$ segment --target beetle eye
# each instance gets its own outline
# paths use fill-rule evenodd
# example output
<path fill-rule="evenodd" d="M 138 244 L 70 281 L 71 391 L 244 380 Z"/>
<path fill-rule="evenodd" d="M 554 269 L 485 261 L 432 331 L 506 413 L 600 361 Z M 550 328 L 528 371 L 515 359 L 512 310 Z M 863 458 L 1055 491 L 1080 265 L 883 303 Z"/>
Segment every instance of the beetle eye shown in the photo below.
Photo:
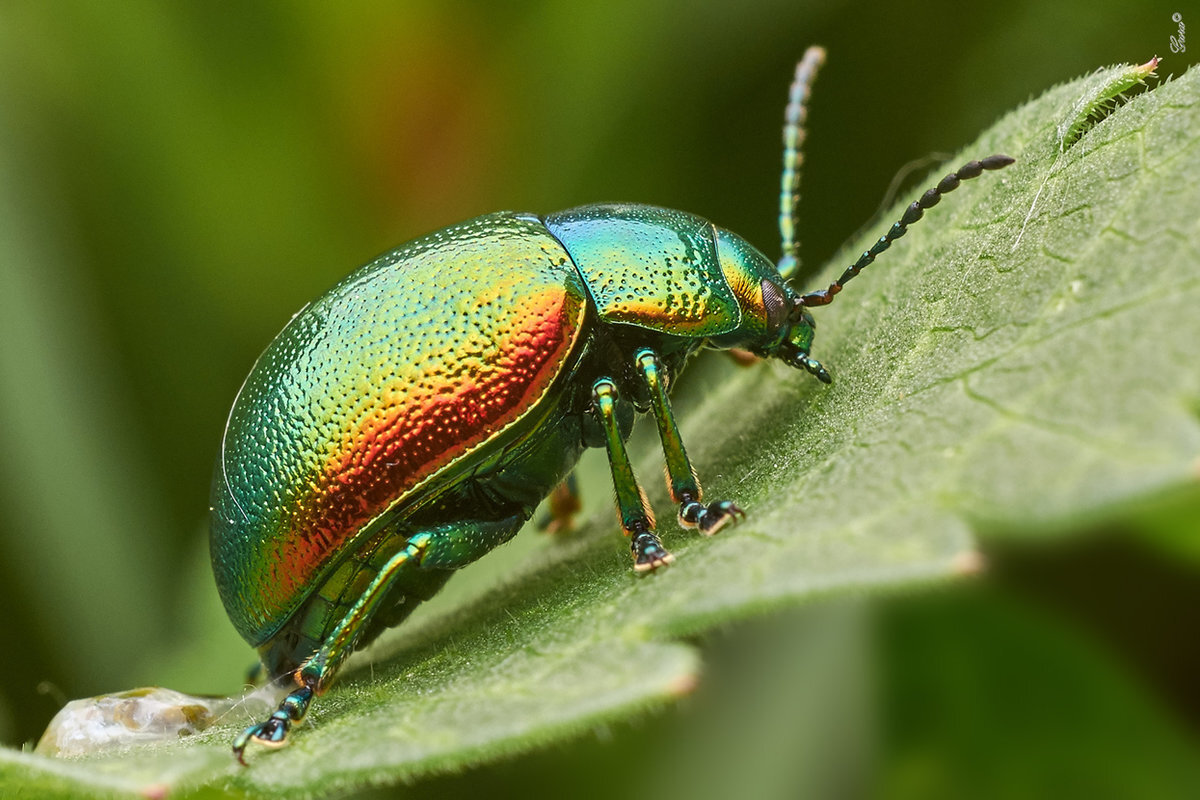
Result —
<path fill-rule="evenodd" d="M 782 289 L 776 283 L 764 278 L 761 282 L 761 288 L 763 303 L 766 313 L 767 325 L 769 330 L 777 330 L 785 323 L 788 316 L 788 304 Z"/>

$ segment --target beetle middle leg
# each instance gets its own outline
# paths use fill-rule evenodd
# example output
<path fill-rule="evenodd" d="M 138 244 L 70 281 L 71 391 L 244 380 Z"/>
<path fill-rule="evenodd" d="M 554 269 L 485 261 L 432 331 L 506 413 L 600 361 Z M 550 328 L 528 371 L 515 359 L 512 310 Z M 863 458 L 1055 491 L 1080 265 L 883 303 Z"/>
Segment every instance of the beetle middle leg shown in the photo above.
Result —
<path fill-rule="evenodd" d="M 574 527 L 574 517 L 582 509 L 577 479 L 573 471 L 561 481 L 547 497 L 547 505 L 545 513 L 534 519 L 538 528 L 553 536 L 571 533 Z"/>
<path fill-rule="evenodd" d="M 647 500 L 636 480 L 621 434 L 616 413 L 618 394 L 615 383 L 609 378 L 603 377 L 593 383 L 592 404 L 603 430 L 622 527 L 630 538 L 635 571 L 646 572 L 671 563 L 675 559 L 664 547 L 654 531 L 654 519 Z"/>
<path fill-rule="evenodd" d="M 685 449 L 668 399 L 665 376 L 658 356 L 651 349 L 642 349 L 634 356 L 637 369 L 648 389 L 652 408 L 662 443 L 667 471 L 668 486 L 673 500 L 679 505 L 678 519 L 682 526 L 697 528 L 706 535 L 713 535 L 726 524 L 744 518 L 744 512 L 732 501 L 718 501 L 707 504 L 701 503 L 702 491 Z"/>

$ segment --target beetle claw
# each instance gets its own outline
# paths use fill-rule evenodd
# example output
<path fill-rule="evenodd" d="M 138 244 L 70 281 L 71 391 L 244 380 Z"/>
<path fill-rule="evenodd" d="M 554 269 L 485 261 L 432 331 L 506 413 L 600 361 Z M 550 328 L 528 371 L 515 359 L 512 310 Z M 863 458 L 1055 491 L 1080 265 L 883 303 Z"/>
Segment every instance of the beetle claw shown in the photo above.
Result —
<path fill-rule="evenodd" d="M 635 571 L 639 573 L 646 573 L 654 571 L 661 567 L 667 566 L 673 563 L 675 559 L 674 555 L 665 551 L 662 556 L 649 560 L 640 560 L 635 562 L 634 567 Z"/>
<path fill-rule="evenodd" d="M 249 727 L 235 740 L 232 747 L 233 753 L 240 764 L 246 767 L 247 763 L 244 757 L 245 750 L 250 741 L 272 749 L 277 749 L 287 744 L 287 737 L 291 726 L 290 720 L 274 715 L 266 721 Z"/>

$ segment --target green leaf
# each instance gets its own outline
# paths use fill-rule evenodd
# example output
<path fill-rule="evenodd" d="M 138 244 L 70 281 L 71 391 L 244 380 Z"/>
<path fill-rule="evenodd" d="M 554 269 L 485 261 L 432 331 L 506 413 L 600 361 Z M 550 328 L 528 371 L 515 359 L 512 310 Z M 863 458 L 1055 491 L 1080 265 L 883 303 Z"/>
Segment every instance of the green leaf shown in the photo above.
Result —
<path fill-rule="evenodd" d="M 1199 452 L 1200 233 L 1195 188 L 1200 182 L 1200 73 L 1196 70 L 1133 99 L 1093 125 L 1073 120 L 1132 67 L 1116 67 L 1061 86 L 1001 120 L 965 152 L 972 159 L 1000 151 L 1018 158 L 1014 167 L 967 182 L 823 311 L 814 353 L 835 372 L 831 389 L 775 363 L 741 370 L 723 361 L 695 365 L 691 397 L 679 397 L 684 436 L 711 498 L 736 498 L 751 514 L 742 526 L 703 541 L 663 524 L 664 538 L 679 560 L 670 570 L 642 579 L 635 577 L 609 510 L 599 514 L 570 542 L 555 545 L 526 532 L 528 555 L 486 590 L 473 588 L 382 640 L 319 701 L 289 747 L 278 753 L 253 752 L 250 769 L 237 768 L 227 754 L 229 741 L 251 718 L 238 712 L 191 739 L 73 761 L 0 751 L 0 782 L 45 795 L 97 796 L 116 791 L 230 789 L 248 796 L 313 796 L 357 785 L 393 783 L 526 750 L 675 699 L 695 685 L 700 667 L 695 649 L 675 638 L 776 606 L 822 595 L 935 580 L 970 566 L 975 533 L 1060 532 L 1153 494 L 1194 482 Z M 652 452 L 640 464 L 648 489 L 660 468 Z M 670 511 L 662 490 L 650 497 L 665 519 Z M 485 566 L 461 579 L 478 588 Z M 844 258 L 823 273 L 827 279 L 841 271 Z M 1064 149 L 1060 129 L 1077 137 Z"/>

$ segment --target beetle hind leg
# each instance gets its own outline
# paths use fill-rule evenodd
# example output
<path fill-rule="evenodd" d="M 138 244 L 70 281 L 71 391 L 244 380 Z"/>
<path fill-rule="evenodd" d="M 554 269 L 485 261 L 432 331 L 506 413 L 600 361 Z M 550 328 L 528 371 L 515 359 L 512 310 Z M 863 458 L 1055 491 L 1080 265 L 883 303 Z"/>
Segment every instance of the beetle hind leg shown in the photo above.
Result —
<path fill-rule="evenodd" d="M 719 501 L 703 504 L 700 485 L 686 453 L 667 395 L 666 377 L 658 357 L 651 349 L 642 349 L 635 356 L 636 366 L 648 390 L 665 457 L 668 486 L 674 501 L 679 504 L 678 520 L 683 527 L 696 527 L 704 535 L 712 535 L 726 525 L 741 520 L 746 514 L 732 501 Z"/>
<path fill-rule="evenodd" d="M 394 594 L 391 590 L 397 579 L 404 580 L 404 571 L 415 569 L 455 570 L 469 564 L 516 534 L 529 516 L 519 512 L 497 519 L 479 519 L 461 520 L 429 528 L 409 537 L 402 548 L 381 564 L 367 586 L 332 627 L 322 634 L 320 647 L 291 674 L 296 686 L 266 721 L 250 726 L 233 741 L 232 750 L 238 761 L 245 766 L 244 751 L 252 741 L 271 748 L 283 747 L 292 727 L 303 719 L 314 697 L 328 687 L 344 661 L 363 642 L 371 638 L 372 621 L 381 612 L 385 614 Z"/>
<path fill-rule="evenodd" d="M 340 665 L 353 650 L 358 638 L 380 605 L 392 581 L 404 567 L 420 560 L 429 544 L 430 534 L 422 533 L 411 538 L 404 548 L 390 558 L 323 642 L 320 648 L 292 674 L 298 686 L 284 698 L 275 712 L 265 721 L 249 727 L 233 741 L 232 750 L 238 761 L 245 766 L 244 751 L 251 741 L 274 749 L 285 745 L 290 728 L 303 719 L 314 696 L 330 681 Z"/>

